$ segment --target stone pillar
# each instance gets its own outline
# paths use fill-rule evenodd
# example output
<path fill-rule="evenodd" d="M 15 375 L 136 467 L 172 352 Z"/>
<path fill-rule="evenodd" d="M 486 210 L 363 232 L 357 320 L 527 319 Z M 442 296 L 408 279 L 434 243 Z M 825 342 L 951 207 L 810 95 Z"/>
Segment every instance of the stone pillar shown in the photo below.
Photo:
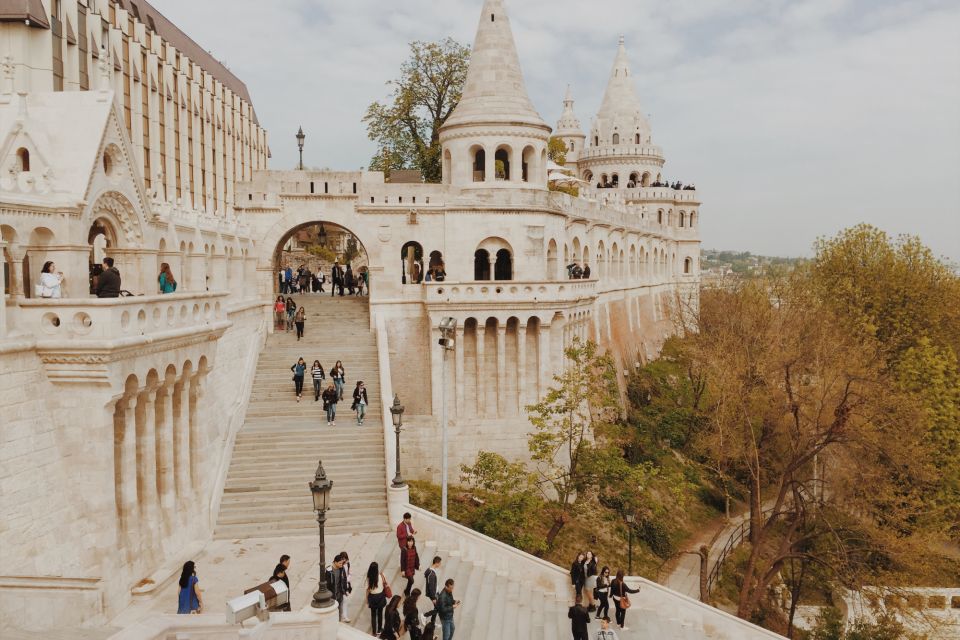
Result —
<path fill-rule="evenodd" d="M 179 505 L 182 508 L 188 500 L 191 488 L 190 475 L 190 409 L 191 381 L 189 375 L 184 375 L 180 384 L 177 394 L 179 402 L 177 407 L 178 411 L 174 423 L 174 457 L 175 489 Z"/>
<path fill-rule="evenodd" d="M 122 428 L 118 450 L 118 476 L 120 499 L 120 517 L 126 537 L 127 545 L 132 546 L 135 529 L 140 526 L 140 517 L 138 500 L 137 479 L 136 396 L 121 398 L 117 404 L 121 414 Z"/>
<path fill-rule="evenodd" d="M 506 338 L 506 324 L 498 322 L 497 333 L 497 359 L 496 394 L 497 416 L 503 416 L 508 415 L 508 405 L 510 400 L 506 396 L 506 381 L 509 374 L 506 370 L 506 356 L 505 352 Z"/>
<path fill-rule="evenodd" d="M 170 383 L 163 386 L 161 390 L 157 424 L 158 460 L 158 483 L 160 494 L 160 503 L 162 511 L 162 517 L 166 530 L 170 530 L 175 520 L 176 502 L 174 467 L 175 426 L 173 397 L 174 393 L 174 385 Z"/>
<path fill-rule="evenodd" d="M 18 247 L 14 248 L 7 244 L 7 250 L 12 262 L 10 266 L 10 293 L 11 301 L 16 302 L 17 299 L 25 297 L 23 273 L 23 262 L 26 251 Z"/>
<path fill-rule="evenodd" d="M 526 376 L 526 340 L 527 326 L 524 324 L 519 324 L 517 330 L 517 369 L 516 373 L 517 395 L 516 402 L 517 400 L 518 413 L 522 415 L 523 409 L 526 403 L 525 399 L 528 395 Z"/>
<path fill-rule="evenodd" d="M 148 389 L 139 395 L 139 403 L 143 412 L 142 427 L 137 436 L 138 470 L 138 474 L 141 491 L 143 522 L 144 526 L 142 530 L 143 537 L 150 540 L 155 539 L 155 528 L 160 524 L 159 511 L 159 498 L 157 490 L 157 466 L 156 411 L 155 402 L 157 393 L 155 389 Z"/>
<path fill-rule="evenodd" d="M 130 291 L 135 294 L 155 294 L 157 291 L 156 287 L 146 290 L 143 285 L 143 279 L 142 267 L 138 250 L 128 250 L 111 248 L 105 252 L 107 257 L 113 258 L 115 268 L 119 271 L 121 280 L 121 289 Z"/>
<path fill-rule="evenodd" d="M 485 148 L 485 182 L 496 182 L 495 157 L 496 149 L 491 150 Z"/>
<path fill-rule="evenodd" d="M 553 371 L 550 346 L 551 326 L 547 325 L 541 324 L 539 328 L 538 337 L 538 365 L 537 380 L 538 384 L 537 395 L 538 399 L 544 396 L 550 383 Z"/>
<path fill-rule="evenodd" d="M 485 334 L 486 324 L 482 324 L 478 321 L 477 325 L 476 346 L 476 386 L 477 416 L 482 417 L 486 415 L 485 390 L 486 379 L 490 372 L 484 371 L 484 360 Z"/>
<path fill-rule="evenodd" d="M 457 328 L 456 332 L 455 361 L 456 390 L 455 415 L 465 415 L 465 395 L 464 360 L 465 338 L 465 328 L 461 322 Z"/>
<path fill-rule="evenodd" d="M 203 373 L 197 373 L 191 381 L 189 401 L 189 416 L 190 484 L 194 493 L 201 490 L 200 465 L 205 443 L 202 438 L 201 428 L 203 424 L 201 420 L 201 410 L 203 394 Z"/>
<path fill-rule="evenodd" d="M 206 290 L 206 280 L 207 270 L 205 266 L 206 254 L 197 252 L 188 254 L 187 259 L 190 262 L 188 290 L 192 292 L 201 292 Z"/>

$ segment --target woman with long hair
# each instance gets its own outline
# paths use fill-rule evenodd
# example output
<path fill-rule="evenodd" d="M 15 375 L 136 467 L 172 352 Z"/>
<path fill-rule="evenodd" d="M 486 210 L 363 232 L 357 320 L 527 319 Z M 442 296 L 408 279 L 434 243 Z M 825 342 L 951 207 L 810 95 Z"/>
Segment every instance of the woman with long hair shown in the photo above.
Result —
<path fill-rule="evenodd" d="M 352 593 L 351 572 L 351 566 L 347 552 L 344 551 L 340 554 L 343 562 L 342 569 L 345 580 L 345 596 L 341 599 L 340 606 L 340 616 L 341 622 L 350 623 L 348 612 L 348 596 Z"/>
<path fill-rule="evenodd" d="M 383 640 L 398 640 L 400 633 L 401 621 L 401 615 L 398 609 L 402 600 L 400 595 L 394 595 L 387 606 L 384 615 L 383 628 L 379 637 Z"/>
<path fill-rule="evenodd" d="M 597 560 L 592 550 L 588 550 L 585 555 L 584 568 L 584 572 L 586 577 L 585 584 L 585 592 L 588 612 L 594 611 L 596 607 L 595 604 L 594 590 L 597 584 Z"/>
<path fill-rule="evenodd" d="M 628 629 L 625 625 L 625 619 L 626 611 L 630 606 L 628 594 L 639 592 L 639 589 L 632 589 L 624 582 L 624 575 L 622 570 L 617 570 L 616 577 L 611 583 L 610 592 L 615 604 L 616 612 L 616 622 L 623 631 Z"/>
<path fill-rule="evenodd" d="M 321 392 L 321 387 L 325 377 L 325 373 L 322 365 L 319 360 L 315 360 L 311 368 L 311 375 L 313 383 L 315 395 L 315 402 L 319 400 Z"/>
<path fill-rule="evenodd" d="M 597 599 L 599 603 L 596 613 L 596 618 L 601 619 L 606 616 L 609 616 L 609 600 L 611 579 L 609 566 L 603 566 L 596 581 L 596 589 Z"/>
<path fill-rule="evenodd" d="M 343 390 L 345 379 L 345 371 L 341 361 L 337 359 L 335 366 L 330 370 L 330 375 L 335 386 L 340 400 L 343 400 Z"/>
<path fill-rule="evenodd" d="M 304 334 L 305 316 L 305 310 L 303 306 L 300 306 L 296 312 L 294 317 L 294 321 L 296 328 L 297 339 L 298 341 L 302 338 Z"/>
<path fill-rule="evenodd" d="M 282 295 L 279 295 L 276 300 L 274 305 L 275 321 L 275 330 L 279 331 L 284 329 L 286 314 L 286 303 Z"/>
<path fill-rule="evenodd" d="M 196 575 L 195 564 L 192 560 L 184 563 L 179 581 L 178 600 L 178 614 L 186 614 L 199 613 L 202 609 L 202 595 L 198 585 L 198 579 Z"/>
<path fill-rule="evenodd" d="M 404 601 L 403 606 L 403 623 L 410 635 L 410 640 L 420 640 L 421 638 L 424 626 L 424 619 L 418 608 L 418 600 L 422 593 L 420 589 L 415 588 Z"/>
<path fill-rule="evenodd" d="M 323 408 L 326 413 L 327 423 L 328 426 L 335 426 L 336 410 L 339 398 L 333 383 L 329 383 L 328 388 L 322 392 Z"/>
<path fill-rule="evenodd" d="M 377 562 L 371 562 L 366 575 L 366 587 L 365 591 L 366 595 L 367 603 L 371 613 L 372 632 L 374 636 L 379 636 L 383 628 L 383 614 L 386 604 L 386 598 L 384 591 L 386 585 L 386 581 L 380 570 Z"/>
<path fill-rule="evenodd" d="M 408 536 L 405 541 L 405 546 L 400 553 L 400 563 L 402 574 L 407 580 L 403 595 L 409 596 L 412 589 L 416 572 L 420 567 L 420 561 L 418 551 L 416 547 L 414 536 Z"/>
<path fill-rule="evenodd" d="M 294 317 L 296 313 L 297 306 L 292 297 L 288 296 L 286 300 L 286 331 L 289 332 L 294 329 Z"/>
<path fill-rule="evenodd" d="M 63 274 L 57 271 L 54 262 L 48 261 L 44 263 L 41 271 L 39 285 L 39 296 L 43 298 L 62 298 L 62 284 L 64 280 Z"/>
<path fill-rule="evenodd" d="M 571 566 L 570 573 L 571 581 L 576 593 L 577 598 L 582 598 L 582 591 L 585 584 L 586 577 L 584 568 L 585 556 L 584 552 L 579 552 Z"/>
<path fill-rule="evenodd" d="M 362 426 L 365 417 L 366 409 L 369 403 L 367 392 L 365 387 L 363 381 L 358 381 L 355 389 L 353 393 L 353 408 L 356 413 L 358 426 Z"/>
<path fill-rule="evenodd" d="M 177 282 L 168 263 L 165 262 L 160 264 L 160 272 L 158 278 L 160 293 L 163 294 L 175 293 L 177 286 Z"/>
<path fill-rule="evenodd" d="M 306 368 L 306 362 L 301 356 L 296 363 L 290 368 L 293 373 L 293 380 L 295 384 L 295 392 L 297 396 L 297 402 L 299 403 L 301 399 Z"/>

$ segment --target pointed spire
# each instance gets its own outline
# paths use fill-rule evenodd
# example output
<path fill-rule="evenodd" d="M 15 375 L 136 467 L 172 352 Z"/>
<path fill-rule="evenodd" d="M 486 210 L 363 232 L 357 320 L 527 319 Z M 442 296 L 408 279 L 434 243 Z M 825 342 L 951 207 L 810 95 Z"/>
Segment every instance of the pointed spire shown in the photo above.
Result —
<path fill-rule="evenodd" d="M 527 93 L 504 0 L 485 0 L 481 14 L 468 72 L 461 100 L 443 128 L 465 124 L 500 122 L 528 124 L 549 129 L 535 109 Z"/>
<path fill-rule="evenodd" d="M 574 101 L 571 86 L 568 84 L 565 97 L 563 102 L 564 108 L 556 127 L 555 135 L 559 136 L 572 135 L 583 136 L 581 125 L 579 120 L 576 116 L 574 109 Z"/>
<path fill-rule="evenodd" d="M 603 100 L 596 119 L 598 125 L 604 129 L 601 135 L 611 134 L 615 126 L 621 135 L 632 135 L 638 131 L 644 138 L 649 135 L 650 129 L 649 124 L 643 113 L 640 101 L 635 90 L 631 74 L 624 36 L 619 37 L 618 49 Z"/>

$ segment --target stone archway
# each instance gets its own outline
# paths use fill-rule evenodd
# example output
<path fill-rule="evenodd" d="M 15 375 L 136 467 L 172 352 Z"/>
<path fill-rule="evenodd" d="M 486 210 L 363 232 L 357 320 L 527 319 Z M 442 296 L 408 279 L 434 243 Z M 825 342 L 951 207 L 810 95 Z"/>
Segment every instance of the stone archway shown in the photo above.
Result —
<path fill-rule="evenodd" d="M 334 280 L 343 281 L 344 288 L 352 290 L 363 278 L 363 284 L 367 285 L 370 265 L 369 255 L 362 241 L 349 229 L 341 225 L 327 221 L 314 221 L 300 224 L 288 230 L 273 247 L 272 273 L 277 274 L 273 281 L 275 292 L 288 293 L 292 290 L 302 293 L 319 293 L 321 288 L 327 293 L 334 284 Z M 337 274 L 334 279 L 334 268 Z"/>

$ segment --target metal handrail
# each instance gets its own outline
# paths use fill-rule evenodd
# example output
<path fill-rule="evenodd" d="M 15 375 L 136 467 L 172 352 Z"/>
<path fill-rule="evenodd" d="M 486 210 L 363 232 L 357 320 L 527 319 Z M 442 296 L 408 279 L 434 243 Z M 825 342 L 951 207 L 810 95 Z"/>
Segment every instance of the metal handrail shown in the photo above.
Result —
<path fill-rule="evenodd" d="M 749 518 L 739 525 L 731 534 L 728 538 L 722 550 L 710 570 L 707 582 L 707 594 L 711 592 L 714 585 L 719 579 L 721 575 L 721 568 L 726 559 L 735 549 L 741 545 L 749 530 L 750 524 Z M 764 519 L 773 512 L 773 507 L 769 507 L 761 512 L 761 519 Z"/>

